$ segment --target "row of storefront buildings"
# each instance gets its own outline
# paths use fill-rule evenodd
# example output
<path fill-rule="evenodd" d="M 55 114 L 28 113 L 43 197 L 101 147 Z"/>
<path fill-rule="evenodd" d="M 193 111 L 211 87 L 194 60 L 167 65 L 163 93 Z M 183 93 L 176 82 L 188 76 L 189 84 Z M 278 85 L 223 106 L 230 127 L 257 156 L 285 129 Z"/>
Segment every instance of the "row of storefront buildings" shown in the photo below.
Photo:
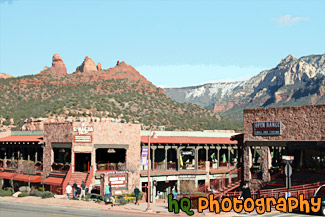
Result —
<path fill-rule="evenodd" d="M 56 193 L 63 194 L 66 185 L 75 181 L 80 184 L 82 180 L 95 191 L 101 192 L 104 185 L 111 182 L 115 194 L 132 192 L 135 187 L 140 187 L 145 192 L 148 181 L 148 155 L 146 151 L 150 142 L 152 198 L 165 198 L 173 186 L 177 185 L 181 192 L 193 191 L 202 185 L 207 184 L 238 168 L 242 168 L 242 179 L 250 182 L 253 188 L 259 188 L 264 183 L 270 182 L 274 174 L 283 172 L 282 155 L 294 156 L 293 167 L 300 170 L 321 171 L 325 169 L 325 105 L 314 106 L 287 107 L 260 109 L 250 109 L 244 110 L 244 133 L 237 133 L 223 130 L 197 131 L 142 131 L 140 124 L 134 124 L 103 122 L 79 122 L 45 123 L 43 131 L 13 131 L 8 135 L 0 134 L 0 179 L 3 186 L 11 185 L 15 187 L 29 183 L 33 186 L 43 186 Z"/>

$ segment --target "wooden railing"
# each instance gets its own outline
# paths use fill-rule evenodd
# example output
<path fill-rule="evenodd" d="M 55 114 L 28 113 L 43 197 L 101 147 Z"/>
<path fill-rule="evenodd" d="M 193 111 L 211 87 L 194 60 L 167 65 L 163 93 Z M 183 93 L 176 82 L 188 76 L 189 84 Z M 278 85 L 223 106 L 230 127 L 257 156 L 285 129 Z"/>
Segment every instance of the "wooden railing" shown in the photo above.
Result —
<path fill-rule="evenodd" d="M 52 166 L 52 170 L 55 171 L 64 172 L 68 172 L 70 168 L 70 164 L 57 163 L 53 163 Z"/>
<path fill-rule="evenodd" d="M 209 185 L 207 184 L 206 184 L 199 186 L 198 191 L 199 192 L 206 192 L 204 193 L 211 192 L 220 192 L 226 190 L 226 188 L 230 185 L 234 183 L 240 183 L 241 181 L 241 168 L 240 168 L 229 171 L 221 176 L 223 177 L 216 179 L 212 180 Z"/>
<path fill-rule="evenodd" d="M 93 177 L 94 171 L 95 170 L 91 167 L 90 171 L 88 173 L 86 180 L 86 186 L 89 188 L 90 185 Z"/>
<path fill-rule="evenodd" d="M 126 163 L 97 163 L 96 166 L 97 166 L 97 170 L 99 171 L 114 170 L 121 171 L 125 171 L 126 169 Z"/>
<path fill-rule="evenodd" d="M 65 194 L 65 191 L 66 187 L 68 184 L 70 180 L 72 173 L 72 168 L 71 166 L 63 182 L 62 187 L 62 194 Z"/>

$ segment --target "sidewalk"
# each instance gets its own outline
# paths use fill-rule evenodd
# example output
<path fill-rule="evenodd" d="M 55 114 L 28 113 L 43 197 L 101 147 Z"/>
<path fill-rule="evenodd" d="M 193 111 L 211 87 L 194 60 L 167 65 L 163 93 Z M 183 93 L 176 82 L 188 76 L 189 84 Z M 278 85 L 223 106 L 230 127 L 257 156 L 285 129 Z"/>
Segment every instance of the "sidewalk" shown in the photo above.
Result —
<path fill-rule="evenodd" d="M 168 203 L 158 203 L 150 204 L 151 212 L 146 212 L 147 207 L 147 203 L 141 203 L 138 205 L 131 203 L 124 205 L 111 207 L 110 205 L 106 205 L 102 202 L 98 203 L 91 201 L 69 200 L 65 198 L 50 198 L 44 199 L 37 197 L 27 196 L 29 197 L 14 198 L 16 197 L 0 197 L 0 201 L 15 203 L 19 203 L 30 204 L 45 205 L 53 207 L 65 207 L 79 209 L 81 208 L 85 210 L 93 210 L 99 212 L 103 212 L 108 213 L 112 212 L 117 213 L 123 213 L 138 214 L 150 216 L 189 216 L 181 210 L 179 214 L 169 213 L 168 210 Z M 192 210 L 196 213 L 192 216 L 215 216 L 215 213 L 211 213 L 207 210 L 203 213 L 197 213 L 197 210 Z M 236 212 L 231 212 L 227 213 L 223 213 L 217 214 L 218 216 L 227 217 L 233 216 L 237 216 Z"/>

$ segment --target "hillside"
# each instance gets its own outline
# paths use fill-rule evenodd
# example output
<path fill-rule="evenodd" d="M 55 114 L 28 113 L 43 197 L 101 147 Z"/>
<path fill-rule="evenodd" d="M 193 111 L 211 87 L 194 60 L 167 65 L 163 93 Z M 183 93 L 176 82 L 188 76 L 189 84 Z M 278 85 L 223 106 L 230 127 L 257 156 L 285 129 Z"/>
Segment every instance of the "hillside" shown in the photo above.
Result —
<path fill-rule="evenodd" d="M 67 118 L 68 117 L 88 116 L 95 117 L 108 117 L 116 119 L 122 122 L 137 123 L 143 123 L 144 127 L 151 125 L 158 126 L 165 126 L 167 130 L 172 130 L 176 129 L 180 130 L 227 129 L 233 129 L 237 130 L 241 129 L 241 123 L 231 121 L 210 111 L 200 106 L 191 104 L 179 103 L 167 96 L 162 89 L 155 86 L 131 66 L 123 62 L 118 62 L 115 67 L 102 71 L 100 62 L 96 65 L 89 57 L 86 57 L 83 63 L 71 74 L 67 74 L 66 68 L 61 57 L 57 54 L 53 56 L 52 67 L 45 67 L 39 74 L 12 78 L 0 79 L 0 86 L 2 90 L 0 93 L 0 115 L 3 119 L 3 125 L 9 125 L 11 118 L 14 125 L 21 127 L 24 123 L 25 119 L 43 117 L 53 117 L 58 116 Z"/>
<path fill-rule="evenodd" d="M 247 81 L 239 82 L 229 82 L 211 83 L 198 86 L 178 88 L 166 88 L 165 91 L 167 95 L 179 102 L 194 103 L 210 109 L 219 114 L 223 114 L 232 119 L 241 119 L 243 109 L 257 107 L 266 107 L 289 106 L 304 105 L 325 104 L 325 54 L 321 55 L 313 55 L 302 57 L 297 59 L 290 54 L 278 64 L 275 68 L 261 72 Z"/>

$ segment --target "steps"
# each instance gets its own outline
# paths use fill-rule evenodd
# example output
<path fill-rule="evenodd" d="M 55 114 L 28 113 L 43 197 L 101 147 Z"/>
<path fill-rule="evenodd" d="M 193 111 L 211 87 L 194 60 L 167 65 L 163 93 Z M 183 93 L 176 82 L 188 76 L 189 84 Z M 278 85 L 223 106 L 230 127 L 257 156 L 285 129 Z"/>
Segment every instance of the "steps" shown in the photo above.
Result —
<path fill-rule="evenodd" d="M 87 171 L 86 173 L 82 172 L 74 172 L 76 173 L 72 173 L 70 178 L 69 183 L 71 186 L 71 188 L 74 183 L 75 180 L 76 182 L 76 183 L 80 188 L 83 180 L 86 184 L 86 180 L 88 175 Z M 71 191 L 70 195 L 71 199 L 73 195 Z M 65 188 L 64 190 L 65 194 L 66 194 Z"/>

